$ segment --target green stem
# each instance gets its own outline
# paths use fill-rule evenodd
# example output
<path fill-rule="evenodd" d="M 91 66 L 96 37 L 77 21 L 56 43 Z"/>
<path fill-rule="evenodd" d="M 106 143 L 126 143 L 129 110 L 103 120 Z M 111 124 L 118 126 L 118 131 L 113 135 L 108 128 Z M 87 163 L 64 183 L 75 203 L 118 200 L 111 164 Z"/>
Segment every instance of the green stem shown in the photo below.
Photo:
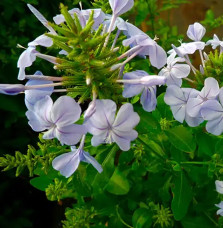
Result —
<path fill-rule="evenodd" d="M 133 228 L 133 227 L 126 223 L 121 217 L 118 210 L 119 206 L 117 204 L 116 206 L 116 212 L 120 221 L 127 227 L 132 228 Z"/>
<path fill-rule="evenodd" d="M 204 212 L 204 213 L 211 221 L 212 222 L 213 222 L 216 227 L 218 227 L 218 223 L 216 223 L 216 221 L 212 218 L 211 217 L 211 216 L 206 213 L 208 212 Z"/>
<path fill-rule="evenodd" d="M 212 162 L 208 161 L 206 162 L 180 162 L 180 164 L 183 164 L 194 165 L 192 164 L 197 165 L 208 165 Z M 215 165 L 221 167 L 223 167 L 223 164 L 216 163 Z"/>

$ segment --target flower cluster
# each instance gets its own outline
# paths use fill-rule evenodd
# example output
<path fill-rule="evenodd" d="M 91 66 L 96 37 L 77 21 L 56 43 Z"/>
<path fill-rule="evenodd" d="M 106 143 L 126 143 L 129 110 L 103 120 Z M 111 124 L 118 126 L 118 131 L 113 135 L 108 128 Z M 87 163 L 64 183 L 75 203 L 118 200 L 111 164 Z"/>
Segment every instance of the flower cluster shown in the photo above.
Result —
<path fill-rule="evenodd" d="M 144 109 L 148 111 L 154 110 L 156 106 L 156 86 L 165 84 L 166 80 L 165 76 L 152 75 L 140 70 L 123 74 L 125 65 L 132 59 L 137 56 L 145 58 L 148 56 L 152 66 L 159 69 L 166 64 L 166 52 L 152 39 L 142 31 L 130 23 L 123 20 L 120 16 L 131 9 L 134 4 L 134 0 L 121 1 L 109 0 L 113 15 L 106 14 L 100 9 L 86 10 L 75 8 L 68 11 L 66 7 L 61 4 L 61 13 L 53 18 L 54 23 L 50 23 L 39 11 L 28 3 L 28 7 L 41 23 L 45 26 L 48 31 L 31 42 L 19 58 L 18 63 L 19 73 L 18 80 L 28 79 L 26 84 L 9 85 L 5 84 L 0 84 L 0 93 L 10 95 L 25 94 L 25 103 L 28 110 L 26 114 L 29 124 L 34 131 L 43 133 L 43 139 L 50 139 L 57 138 L 61 144 L 71 146 L 71 152 L 63 154 L 53 160 L 52 166 L 66 177 L 71 176 L 81 161 L 91 163 L 101 173 L 102 168 L 95 158 L 84 150 L 85 134 L 89 133 L 93 135 L 91 142 L 92 146 L 97 146 L 101 144 L 110 144 L 114 142 L 119 146 L 121 150 L 126 151 L 130 149 L 130 143 L 137 138 L 138 134 L 133 128 L 139 123 L 140 119 L 138 114 L 134 112 L 132 104 L 126 103 L 121 106 L 113 101 L 109 95 L 104 95 L 110 90 L 117 94 L 122 88 L 119 83 L 124 83 L 123 97 L 127 98 L 142 93 L 141 100 Z M 32 66 L 37 57 L 52 63 L 53 68 L 63 72 L 63 76 L 45 76 L 39 71 L 32 75 L 26 75 L 26 68 Z M 59 48 L 59 57 L 43 54 L 37 50 L 37 46 Z M 123 47 L 131 47 L 128 51 L 117 56 L 120 48 L 115 46 L 122 32 L 126 38 L 122 41 Z M 81 103 L 92 96 L 92 100 L 86 111 L 82 113 Z M 52 93 L 68 93 L 61 96 L 54 102 L 51 97 Z M 69 92 L 78 93 L 79 97 L 78 103 L 70 96 Z M 74 146 L 81 141 L 78 149 Z M 117 104 L 120 108 L 116 116 Z M 83 113 L 84 121 L 79 120 Z M 85 56 L 89 55 L 88 61 Z M 102 61 L 106 58 L 107 62 Z M 59 86 L 63 88 L 56 89 Z"/>
<path fill-rule="evenodd" d="M 221 194 L 223 194 L 223 181 L 216 180 L 215 183 L 216 187 L 216 191 Z M 217 215 L 219 215 L 223 216 L 223 201 L 219 202 L 221 203 L 214 205 L 216 206 L 220 209 L 217 211 Z"/>
<path fill-rule="evenodd" d="M 218 81 L 212 77 L 206 77 L 201 91 L 196 88 L 197 83 L 202 81 L 208 56 L 203 51 L 206 45 L 211 44 L 214 49 L 218 46 L 222 49 L 222 42 L 215 35 L 213 40 L 209 40 L 206 44 L 202 40 L 206 30 L 199 22 L 189 26 L 187 33 L 192 42 L 188 43 L 183 43 L 178 47 L 174 47 L 167 54 L 162 47 L 157 44 L 156 37 L 152 39 L 148 35 L 132 24 L 124 20 L 119 16 L 130 10 L 134 4 L 134 0 L 109 0 L 113 15 L 106 14 L 100 9 L 92 9 L 83 10 L 82 7 L 69 10 L 61 4 L 61 13 L 53 18 L 54 23 L 50 23 L 37 9 L 28 4 L 29 9 L 45 27 L 49 31 L 30 42 L 19 58 L 18 63 L 19 73 L 18 80 L 29 80 L 25 85 L 21 84 L 14 85 L 0 84 L 0 93 L 11 95 L 19 94 L 24 92 L 27 109 L 26 115 L 33 130 L 37 132 L 43 132 L 43 139 L 50 139 L 57 138 L 61 144 L 71 146 L 71 152 L 63 154 L 53 160 L 53 167 L 67 177 L 71 176 L 81 161 L 90 163 L 101 173 L 102 168 L 95 158 L 84 150 L 84 145 L 86 134 L 92 134 L 91 143 L 93 147 L 102 144 L 110 144 L 115 142 L 121 150 L 126 151 L 130 149 L 130 143 L 137 138 L 138 134 L 133 128 L 140 122 L 139 116 L 134 110 L 132 104 L 124 102 L 124 98 L 130 98 L 140 94 L 140 101 L 144 110 L 150 112 L 156 109 L 157 102 L 156 95 L 158 86 L 167 85 L 165 101 L 171 108 L 174 118 L 181 123 L 185 120 L 189 126 L 195 127 L 207 119 L 206 130 L 216 135 L 223 133 L 223 89 L 219 88 Z M 149 58 L 150 64 L 161 72 L 157 75 L 150 75 L 146 72 L 139 69 L 131 72 L 124 73 L 126 64 L 136 57 Z M 31 67 L 37 57 L 50 62 L 52 66 L 62 76 L 45 76 L 39 71 L 32 75 L 26 74 L 26 68 Z M 192 64 L 188 55 L 193 54 L 198 50 L 202 61 L 199 72 Z M 37 50 L 38 46 L 55 48 L 58 52 L 57 57 L 41 53 Z M 65 93 L 54 102 L 50 97 L 52 93 Z M 183 80 L 192 84 L 194 88 L 180 88 L 184 85 Z M 81 104 L 89 101 L 87 110 L 82 111 Z M 192 69 L 197 81 L 188 78 Z M 80 142 L 79 148 L 73 147 Z M 120 103 L 120 92 L 123 96 Z M 119 110 L 116 115 L 117 106 Z M 124 36 L 120 36 L 121 32 Z"/>
<path fill-rule="evenodd" d="M 192 127 L 198 126 L 201 123 L 206 120 L 207 121 L 206 128 L 207 131 L 215 135 L 220 135 L 223 131 L 223 111 L 222 104 L 223 94 L 222 89 L 219 88 L 219 82 L 214 78 L 209 76 L 206 72 L 206 65 L 209 60 L 207 54 L 203 51 L 206 45 L 211 44 L 214 50 L 217 46 L 221 46 L 221 41 L 214 34 L 214 39 L 208 41 L 205 45 L 205 42 L 201 41 L 207 30 L 202 25 L 196 22 L 188 27 L 187 36 L 194 42 L 182 43 L 178 48 L 173 45 L 173 49 L 168 52 L 170 55 L 167 59 L 167 67 L 161 70 L 159 74 L 165 76 L 167 81 L 167 88 L 164 100 L 165 100 L 166 104 L 170 105 L 174 118 L 181 123 L 185 120 L 188 125 Z M 189 54 L 194 54 L 198 49 L 201 59 L 200 71 L 195 68 L 190 61 Z M 182 88 L 182 79 L 185 79 L 192 84 L 192 88 Z M 196 80 L 189 79 L 190 69 L 194 74 Z M 196 90 L 200 87 L 199 82 L 204 87 L 200 90 Z M 202 81 L 203 78 L 204 84 Z"/>

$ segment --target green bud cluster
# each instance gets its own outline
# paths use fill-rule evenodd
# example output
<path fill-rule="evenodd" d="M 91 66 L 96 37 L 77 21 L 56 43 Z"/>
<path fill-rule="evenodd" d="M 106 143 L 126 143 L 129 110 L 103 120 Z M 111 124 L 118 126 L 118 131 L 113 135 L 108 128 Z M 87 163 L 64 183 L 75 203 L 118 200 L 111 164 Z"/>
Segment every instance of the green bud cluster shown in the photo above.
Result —
<path fill-rule="evenodd" d="M 73 209 L 68 208 L 65 214 L 67 220 L 63 221 L 63 228 L 74 228 L 72 227 L 79 228 L 88 228 L 92 227 L 91 225 L 93 218 L 98 214 L 94 211 L 96 210 L 92 207 L 89 209 L 84 207 L 80 207 L 80 208 L 77 207 Z"/>
<path fill-rule="evenodd" d="M 4 167 L 3 171 L 6 171 L 11 169 L 16 168 L 16 176 L 19 176 L 26 167 L 28 168 L 30 177 L 34 175 L 34 171 L 37 167 L 41 167 L 42 170 L 46 173 L 48 173 L 48 171 L 51 167 L 52 161 L 57 155 L 65 151 L 65 147 L 61 146 L 56 140 L 43 140 L 42 137 L 41 133 L 39 137 L 40 141 L 37 145 L 40 148 L 36 149 L 33 146 L 29 145 L 28 146 L 27 154 L 24 154 L 18 151 L 15 152 L 15 156 L 14 156 L 7 154 L 3 157 L 0 157 L 0 167 Z"/>
<path fill-rule="evenodd" d="M 138 160 L 142 160 L 142 158 L 143 158 L 145 153 L 145 149 L 143 144 L 136 144 L 134 152 L 134 156 L 138 162 Z"/>
<path fill-rule="evenodd" d="M 204 74 L 203 74 L 199 71 L 196 72 L 196 78 L 200 87 L 202 88 L 203 86 L 203 82 L 206 78 L 211 77 L 215 78 L 218 82 L 220 87 L 222 87 L 223 85 L 222 77 L 223 73 L 223 53 L 220 53 L 220 55 L 218 50 L 213 51 L 215 52 L 210 52 L 208 56 L 209 58 L 205 63 Z M 199 87 L 198 89 L 200 89 Z"/>
<path fill-rule="evenodd" d="M 108 13 L 106 14 L 111 14 L 112 12 L 110 5 L 108 1 L 109 0 L 94 0 L 94 2 L 92 2 L 92 4 L 94 7 L 95 8 L 101 8 L 103 12 Z"/>
<path fill-rule="evenodd" d="M 165 118 L 161 118 L 160 121 L 160 125 L 162 130 L 168 130 L 171 126 L 172 125 L 170 121 Z"/>
<path fill-rule="evenodd" d="M 155 206 L 155 210 L 156 214 L 152 218 L 156 220 L 154 224 L 154 225 L 159 224 L 162 228 L 165 227 L 170 227 L 173 221 L 172 222 L 173 214 L 172 215 L 171 211 L 169 208 L 165 208 L 163 205 L 159 205 L 159 204 Z"/>
<path fill-rule="evenodd" d="M 68 191 L 67 187 L 66 186 L 63 182 L 63 181 L 58 180 L 60 179 L 55 178 L 54 180 L 54 184 L 50 184 L 46 189 L 45 192 L 46 190 L 46 195 L 48 200 L 53 201 L 60 201 Z"/>
<path fill-rule="evenodd" d="M 107 34 L 102 34 L 103 28 L 103 24 L 94 32 L 92 28 L 94 24 L 94 10 L 90 15 L 85 27 L 83 29 L 76 14 L 74 14 L 74 18 L 70 15 L 66 7 L 61 4 L 61 12 L 67 22 L 60 25 L 50 24 L 54 28 L 58 35 L 46 34 L 48 36 L 54 41 L 54 46 L 67 52 L 68 54 L 56 59 L 58 64 L 55 65 L 55 69 L 61 71 L 64 76 L 63 79 L 63 84 L 70 93 L 69 95 L 73 97 L 79 96 L 80 102 L 82 102 L 90 97 L 93 91 L 97 93 L 100 99 L 109 98 L 111 99 L 114 95 L 121 92 L 121 87 L 114 82 L 118 76 L 118 71 L 111 71 L 111 66 L 118 62 L 117 53 L 113 50 L 111 50 L 111 44 L 104 48 L 104 44 Z"/>

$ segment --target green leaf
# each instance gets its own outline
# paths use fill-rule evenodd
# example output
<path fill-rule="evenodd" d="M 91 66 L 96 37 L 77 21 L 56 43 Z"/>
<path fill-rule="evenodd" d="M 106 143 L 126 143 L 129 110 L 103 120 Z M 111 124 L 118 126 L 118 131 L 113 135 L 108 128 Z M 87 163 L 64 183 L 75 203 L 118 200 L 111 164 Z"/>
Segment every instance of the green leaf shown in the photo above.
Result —
<path fill-rule="evenodd" d="M 30 180 L 30 184 L 37 189 L 42 191 L 46 191 L 44 190 L 51 184 L 53 184 L 53 181 L 46 176 L 40 176 L 42 177 L 37 177 Z"/>
<path fill-rule="evenodd" d="M 216 144 L 215 149 L 215 153 L 217 154 L 221 154 L 219 155 L 223 156 L 223 139 L 220 139 Z"/>
<path fill-rule="evenodd" d="M 171 205 L 172 212 L 173 210 L 174 218 L 177 220 L 181 220 L 187 213 L 188 208 L 193 196 L 192 194 L 191 187 L 190 187 L 186 178 L 183 172 L 184 171 L 182 171 L 179 176 L 176 177 L 174 181 L 174 186 L 172 189 L 173 197 Z"/>
<path fill-rule="evenodd" d="M 118 146 L 115 144 L 114 144 L 108 148 L 107 154 L 103 162 L 100 162 L 100 159 L 98 159 L 99 163 L 102 165 L 103 171 L 102 173 L 98 173 L 96 174 L 92 183 L 92 185 L 95 191 L 99 191 L 100 192 L 105 186 L 109 181 L 115 169 L 114 162 L 116 152 L 119 150 Z"/>
<path fill-rule="evenodd" d="M 198 155 L 201 156 L 205 155 L 207 158 L 207 156 L 210 157 L 214 154 L 216 142 L 216 137 L 206 133 L 199 132 L 196 137 L 198 145 Z"/>
<path fill-rule="evenodd" d="M 113 174 L 106 187 L 106 190 L 111 193 L 115 195 L 124 195 L 128 193 L 130 188 L 130 186 L 128 180 L 124 174 L 116 168 L 116 169 Z"/>
<path fill-rule="evenodd" d="M 147 228 L 151 227 L 152 223 L 152 215 L 151 211 L 145 208 L 140 208 L 136 210 L 133 215 L 132 219 L 133 227 L 136 228 Z"/>
<path fill-rule="evenodd" d="M 139 123 L 136 127 L 137 132 L 142 134 L 156 131 L 160 130 L 160 126 L 158 122 L 153 116 L 152 114 L 145 111 L 144 111 L 142 107 L 138 105 L 133 106 L 135 107 L 135 111 L 139 114 L 140 118 L 140 122 Z"/>
<path fill-rule="evenodd" d="M 167 135 L 171 144 L 175 146 L 176 148 L 185 152 L 193 152 L 196 148 L 196 143 L 194 138 L 191 132 L 186 128 L 181 125 L 170 129 L 166 131 L 166 135 Z"/>
<path fill-rule="evenodd" d="M 203 216 L 201 217 L 187 217 L 182 220 L 182 222 L 183 228 L 211 228 L 215 227 L 213 223 L 209 223 L 211 222 L 205 217 Z"/>

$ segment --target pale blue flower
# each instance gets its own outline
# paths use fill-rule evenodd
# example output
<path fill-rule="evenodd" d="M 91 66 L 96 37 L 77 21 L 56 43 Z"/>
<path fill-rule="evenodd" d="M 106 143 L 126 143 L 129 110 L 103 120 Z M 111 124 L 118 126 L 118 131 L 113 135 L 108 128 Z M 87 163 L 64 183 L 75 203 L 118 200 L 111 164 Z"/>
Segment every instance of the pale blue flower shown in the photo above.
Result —
<path fill-rule="evenodd" d="M 201 41 L 194 41 L 196 42 L 182 43 L 179 47 L 175 47 L 173 44 L 172 47 L 173 49 L 168 52 L 168 54 L 176 55 L 176 53 L 179 57 L 184 58 L 184 56 L 188 55 L 189 54 L 194 54 L 195 52 L 195 51 L 199 50 L 203 50 L 205 47 L 205 43 Z"/>
<path fill-rule="evenodd" d="M 16 95 L 24 91 L 25 90 L 25 86 L 21 84 L 0 84 L 0 92 L 1 94 L 12 95 Z"/>
<path fill-rule="evenodd" d="M 223 216 L 223 202 L 222 200 L 219 204 L 215 204 L 216 207 L 221 208 L 217 211 L 217 215 L 219 215 Z"/>
<path fill-rule="evenodd" d="M 119 29 L 117 30 L 123 31 L 127 31 L 127 22 L 122 19 L 121 17 L 117 17 L 114 24 L 113 23 L 113 28 L 112 26 L 111 31 L 113 31 L 117 28 Z M 110 23 L 111 25 L 112 15 L 107 14 L 106 16 L 106 20 L 102 23 L 106 26 L 107 30 L 108 30 Z"/>
<path fill-rule="evenodd" d="M 205 79 L 204 86 L 203 88 L 195 98 L 190 98 L 188 101 L 187 106 L 187 110 L 188 114 L 192 117 L 196 117 L 200 116 L 200 111 L 203 105 L 209 100 L 215 100 L 217 97 L 219 93 L 219 86 L 217 80 L 211 77 Z"/>
<path fill-rule="evenodd" d="M 214 134 L 215 135 L 220 135 L 223 131 L 223 88 L 221 88 L 219 95 L 219 99 L 220 103 L 216 100 L 207 100 L 203 105 L 201 109 L 201 114 L 204 119 L 208 121 L 206 125 L 206 130 L 210 133 Z"/>
<path fill-rule="evenodd" d="M 43 98 L 48 95 L 49 97 L 53 92 L 54 88 L 53 87 L 49 87 L 47 88 L 42 88 L 29 90 L 25 90 L 25 102 L 26 106 L 28 109 L 33 111 L 35 103 Z M 52 81 L 38 80 L 34 80 L 30 79 L 26 84 L 26 86 L 44 85 L 50 84 L 54 83 Z M 44 76 L 40 71 L 36 71 L 34 75 Z"/>
<path fill-rule="evenodd" d="M 174 118 L 178 121 L 182 123 L 183 123 L 184 119 L 188 125 L 192 127 L 198 126 L 204 120 L 200 117 L 192 117 L 188 115 L 187 110 L 187 103 L 190 98 L 198 97 L 199 91 L 189 88 L 181 88 L 175 85 L 170 85 L 167 89 L 164 98 L 164 100 L 166 104 L 170 105 Z"/>
<path fill-rule="evenodd" d="M 134 0 L 109 0 L 110 5 L 112 9 L 114 15 L 117 16 L 121 16 L 119 15 L 123 14 L 128 11 L 132 8 L 134 4 Z"/>
<path fill-rule="evenodd" d="M 189 25 L 187 32 L 187 36 L 192 40 L 195 41 L 201 41 L 201 40 L 205 34 L 206 33 L 206 29 L 199 23 L 197 22 L 193 23 L 195 24 Z"/>
<path fill-rule="evenodd" d="M 94 157 L 93 157 L 87 152 L 83 150 L 83 144 L 82 142 L 80 146 L 77 150 L 73 145 L 71 148 L 71 152 L 66 153 L 61 155 L 57 157 L 52 161 L 52 165 L 54 169 L 60 171 L 61 175 L 65 176 L 67 178 L 71 176 L 77 169 L 79 165 L 80 162 L 82 161 L 93 165 L 93 166 L 100 174 L 103 170 L 101 166 Z"/>
<path fill-rule="evenodd" d="M 211 45 L 213 49 L 216 49 L 219 45 L 220 47 L 220 51 L 223 52 L 223 41 L 220 40 L 216 34 L 214 34 L 213 39 L 208 41 L 207 41 L 206 45 Z"/>
<path fill-rule="evenodd" d="M 223 194 L 223 181 L 216 180 L 215 183 L 216 187 L 216 191 L 221 194 Z"/>
<path fill-rule="evenodd" d="M 156 85 L 161 85 L 165 84 L 166 80 L 165 77 L 148 75 L 148 73 L 144 71 L 136 70 L 138 71 L 135 71 L 124 74 L 123 78 L 124 88 L 123 93 L 123 97 L 127 98 L 135 96 L 139 94 L 141 94 L 141 96 L 140 101 L 143 107 L 143 109 L 149 112 L 155 110 L 157 104 L 156 93 Z M 129 82 L 134 81 L 131 83 Z"/>
<path fill-rule="evenodd" d="M 137 46 L 140 48 L 135 52 L 140 56 L 149 56 L 150 61 L 152 66 L 153 66 L 159 69 L 165 65 L 167 60 L 167 55 L 163 48 L 158 45 L 155 41 L 151 39 L 148 35 L 144 34 L 139 34 L 134 36 L 133 36 L 123 41 L 123 45 L 125 46 L 129 46 L 133 47 Z"/>
<path fill-rule="evenodd" d="M 188 64 L 180 63 L 177 62 L 184 62 L 185 60 L 181 58 L 174 58 L 174 57 L 170 55 L 167 59 L 167 66 L 162 69 L 159 73 L 158 75 L 161 76 L 165 76 L 166 78 L 166 82 L 167 86 L 172 85 L 176 85 L 180 87 L 182 84 L 182 78 L 183 78 L 187 77 L 190 73 L 191 68 L 190 67 Z"/>
<path fill-rule="evenodd" d="M 75 145 L 81 139 L 82 135 L 86 133 L 86 128 L 82 125 L 73 124 L 80 118 L 81 110 L 80 106 L 75 101 L 75 100 L 68 96 L 62 96 L 53 104 L 52 100 L 49 96 L 45 96 L 44 98 L 36 102 L 34 106 L 33 110 L 28 110 L 26 113 L 27 118 L 29 119 L 29 124 L 34 131 L 41 132 L 47 130 L 42 137 L 45 139 L 50 139 L 57 138 L 62 144 L 71 145 Z"/>
<path fill-rule="evenodd" d="M 140 119 L 137 113 L 133 111 L 133 106 L 128 103 L 122 105 L 118 112 L 116 118 L 115 115 L 117 108 L 115 102 L 111 100 L 96 100 L 96 112 L 85 122 L 89 132 L 93 135 L 91 142 L 93 146 L 97 146 L 103 143 L 111 143 L 116 142 L 120 148 L 124 151 L 130 150 L 130 141 L 137 139 L 138 134 L 133 128 L 138 124 Z"/>

